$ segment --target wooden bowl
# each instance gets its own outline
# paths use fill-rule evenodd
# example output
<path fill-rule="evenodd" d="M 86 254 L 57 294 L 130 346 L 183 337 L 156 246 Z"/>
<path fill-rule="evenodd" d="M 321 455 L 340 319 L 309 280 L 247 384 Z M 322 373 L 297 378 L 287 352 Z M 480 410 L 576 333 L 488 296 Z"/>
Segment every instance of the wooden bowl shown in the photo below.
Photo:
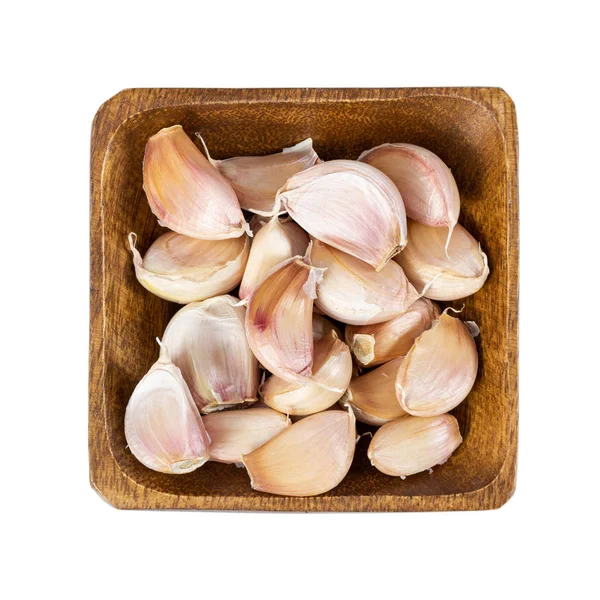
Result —
<path fill-rule="evenodd" d="M 413 511 L 489 509 L 503 505 L 515 491 L 517 428 L 518 217 L 516 116 L 513 102 L 503 90 L 494 88 L 442 88 L 434 89 L 279 89 L 275 90 L 131 89 L 121 92 L 102 105 L 94 118 L 91 146 L 91 238 L 89 416 L 90 483 L 104 499 L 118 508 L 319 511 Z M 148 293 L 136 280 L 127 241 L 129 231 L 137 232 L 142 254 L 161 231 L 142 191 L 142 160 L 147 139 L 162 128 L 180 123 L 188 133 L 201 132 L 215 158 L 273 153 L 310 136 L 321 159 L 357 158 L 361 151 L 385 142 L 408 142 L 424 146 L 439 155 L 453 171 L 461 194 L 461 222 L 481 243 L 489 258 L 491 273 L 482 291 L 452 305 L 465 308 L 462 318 L 476 321 L 482 330 L 477 342 L 480 359 L 478 380 L 468 398 L 455 411 L 465 441 L 446 464 L 404 480 L 383 475 L 370 465 L 366 455 L 369 438 L 359 440 L 351 470 L 340 485 L 325 495 L 309 498 L 279 497 L 252 491 L 246 469 L 210 462 L 189 475 L 172 476 L 151 471 L 139 463 L 127 449 L 123 426 L 125 407 L 136 384 L 159 356 L 155 338 L 161 336 L 169 319 L 179 307 Z"/>

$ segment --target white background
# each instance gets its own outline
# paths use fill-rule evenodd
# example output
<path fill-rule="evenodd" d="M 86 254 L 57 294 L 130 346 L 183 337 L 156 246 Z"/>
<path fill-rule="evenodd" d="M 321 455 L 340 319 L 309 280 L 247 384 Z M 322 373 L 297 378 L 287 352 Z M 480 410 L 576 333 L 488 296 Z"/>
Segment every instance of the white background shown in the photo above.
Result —
<path fill-rule="evenodd" d="M 325 2 L 149 2 L 105 2 L 13 2 L 3 6 L 1 124 L 2 305 L 1 482 L 3 569 L 0 586 L 4 598 L 401 598 L 598 598 L 598 411 L 599 331 L 597 310 L 600 184 L 598 77 L 598 33 L 589 2 Z M 101 102 L 125 87 L 428 86 L 486 85 L 503 87 L 517 103 L 520 151 L 521 261 L 520 352 L 520 439 L 517 492 L 505 507 L 493 512 L 432 514 L 240 514 L 123 512 L 109 507 L 89 488 L 87 468 L 88 197 L 90 123 Z"/>

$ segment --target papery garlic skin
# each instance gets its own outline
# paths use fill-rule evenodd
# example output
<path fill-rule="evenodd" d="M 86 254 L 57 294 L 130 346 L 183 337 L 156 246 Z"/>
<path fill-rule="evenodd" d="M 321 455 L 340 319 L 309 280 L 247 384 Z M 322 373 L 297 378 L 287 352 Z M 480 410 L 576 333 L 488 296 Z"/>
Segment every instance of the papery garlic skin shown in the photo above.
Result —
<path fill-rule="evenodd" d="M 365 263 L 317 240 L 313 240 L 310 256 L 312 264 L 325 270 L 323 277 L 317 288 L 316 306 L 325 314 L 344 323 L 352 325 L 364 325 L 385 322 L 403 313 L 420 297 L 418 293 L 395 262 L 391 261 L 378 272 Z"/>
<path fill-rule="evenodd" d="M 420 417 L 408 416 L 391 422 L 381 427 L 374 435 L 367 452 L 371 464 L 386 475 L 405 477 L 430 469 L 436 465 L 445 463 L 462 442 L 462 438 L 457 421 L 452 415 L 443 414 L 435 417 Z"/>
<path fill-rule="evenodd" d="M 204 146 L 210 161 L 230 182 L 239 200 L 241 208 L 263 216 L 271 216 L 280 212 L 276 199 L 277 191 L 285 184 L 288 179 L 297 173 L 314 165 L 319 159 L 313 148 L 311 138 L 307 138 L 294 146 L 284 149 L 280 153 L 264 156 L 250 156 L 236 157 L 223 160 L 213 160 L 208 153 L 208 149 Z"/>
<path fill-rule="evenodd" d="M 297 223 L 313 237 L 367 263 L 377 270 L 382 269 L 385 264 L 406 245 L 406 216 L 401 196 L 394 184 L 387 176 L 369 165 L 357 161 L 343 160 L 334 160 L 318 164 L 292 177 L 277 194 L 282 206 Z"/>
<path fill-rule="evenodd" d="M 294 384 L 275 376 L 269 377 L 260 389 L 259 393 L 267 405 L 276 410 L 289 415 L 309 415 L 325 410 L 335 404 L 346 391 L 352 375 L 352 360 L 348 346 L 338 338 L 337 334 L 333 330 L 314 343 L 313 379 L 318 383 Z"/>
<path fill-rule="evenodd" d="M 478 367 L 478 353 L 469 328 L 460 320 L 447 314 L 447 308 L 430 330 L 426 331 L 417 339 L 398 370 L 396 381 L 396 394 L 402 408 L 411 415 L 423 417 L 437 416 L 451 410 L 466 398 L 475 383 Z"/>
<path fill-rule="evenodd" d="M 164 333 L 163 340 L 170 350 L 173 362 L 180 368 L 199 409 L 204 413 L 236 405 L 256 402 L 259 379 L 259 366 L 247 342 L 244 325 L 246 309 L 240 304 L 238 299 L 231 296 L 225 295 L 190 304 L 178 311 L 170 321 Z"/>
<path fill-rule="evenodd" d="M 448 229 L 446 243 L 449 243 L 452 231 L 457 222 L 460 211 L 460 197 L 456 182 L 449 168 L 439 157 L 429 150 L 412 144 L 400 143 L 387 143 L 362 153 L 358 160 L 371 165 L 386 174 L 394 183 L 402 196 L 407 216 L 411 219 L 432 227 L 444 227 Z"/>
<path fill-rule="evenodd" d="M 210 440 L 189 389 L 179 369 L 172 363 L 166 346 L 161 344 L 160 357 L 137 385 L 128 403 L 125 414 L 125 435 L 128 447 L 136 458 L 148 468 L 163 473 L 182 474 L 191 472 L 204 464 L 209 458 L 209 448 Z"/>
<path fill-rule="evenodd" d="M 324 493 L 332 489 L 341 482 L 349 470 L 353 459 L 356 442 L 355 418 L 351 411 L 328 410 L 304 418 L 293 424 L 267 443 L 253 452 L 243 457 L 243 461 L 248 471 L 253 490 L 287 496 L 312 496 Z"/>
<path fill-rule="evenodd" d="M 240 287 L 239 294 L 241 300 L 249 297 L 257 284 L 278 264 L 295 256 L 304 255 L 309 242 L 308 237 L 297 224 L 291 221 L 281 222 L 276 215 L 263 227 L 258 230 L 255 234 L 246 267 Z"/>
<path fill-rule="evenodd" d="M 274 268 L 255 288 L 249 299 L 246 317 L 246 329 L 248 341 L 253 352 L 265 369 L 287 381 L 303 384 L 311 381 L 314 352 L 312 329 L 312 313 L 317 284 L 321 279 L 323 270 L 312 266 L 306 258 L 294 257 Z"/>
<path fill-rule="evenodd" d="M 229 182 L 204 156 L 184 131 L 179 124 L 161 130 L 149 139 L 146 145 L 143 166 L 143 185 L 151 210 L 158 218 L 160 224 L 178 233 L 195 238 L 209 240 L 220 240 L 242 236 L 248 229 L 236 195 Z"/>
<path fill-rule="evenodd" d="M 432 284 L 425 290 L 424 296 L 430 299 L 448 301 L 464 298 L 477 292 L 484 284 L 489 274 L 488 260 L 477 241 L 460 224 L 456 224 L 446 252 L 446 234 L 442 228 L 431 227 L 409 220 L 408 229 L 410 242 L 401 254 L 394 259 L 402 267 L 407 277 L 417 289 L 421 289 L 428 284 Z"/>
<path fill-rule="evenodd" d="M 344 406 L 350 406 L 355 413 L 357 420 L 367 424 L 378 426 L 407 415 L 406 411 L 398 403 L 395 384 L 398 370 L 403 361 L 402 357 L 393 360 L 369 372 L 352 379 L 348 388 L 341 401 Z"/>
<path fill-rule="evenodd" d="M 225 463 L 240 463 L 244 454 L 249 454 L 283 431 L 291 422 L 287 416 L 269 408 L 254 406 L 245 410 L 218 411 L 203 417 L 203 422 L 211 440 L 210 451 L 210 460 Z"/>
<path fill-rule="evenodd" d="M 161 298 L 182 304 L 198 301 L 231 291 L 239 284 L 242 278 L 250 250 L 250 239 L 246 236 L 222 240 L 201 240 L 189 237 L 173 232 L 168 232 L 157 239 L 148 250 L 143 259 L 136 247 L 137 235 L 131 232 L 128 238 L 133 257 L 134 266 L 137 279 L 146 289 Z"/>
<path fill-rule="evenodd" d="M 361 366 L 374 367 L 407 354 L 416 338 L 431 327 L 432 323 L 440 316 L 439 306 L 425 298 L 419 298 L 402 314 L 388 321 L 371 325 L 359 326 L 348 325 L 345 330 L 345 339 L 355 359 Z"/>

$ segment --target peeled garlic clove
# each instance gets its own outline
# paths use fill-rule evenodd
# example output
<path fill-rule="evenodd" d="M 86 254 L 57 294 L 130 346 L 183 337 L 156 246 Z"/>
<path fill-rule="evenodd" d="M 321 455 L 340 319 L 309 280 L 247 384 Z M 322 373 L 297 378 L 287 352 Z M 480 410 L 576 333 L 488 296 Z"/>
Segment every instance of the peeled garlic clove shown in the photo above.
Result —
<path fill-rule="evenodd" d="M 309 382 L 311 378 L 314 353 L 312 329 L 312 318 L 313 302 L 316 295 L 316 286 L 322 277 L 322 270 L 311 265 L 306 258 L 295 257 L 280 264 L 265 277 L 255 288 L 249 300 L 246 316 L 246 328 L 248 341 L 255 355 L 266 370 L 290 382 L 303 383 Z"/>
<path fill-rule="evenodd" d="M 430 330 L 426 331 L 417 339 L 398 370 L 396 381 L 396 394 L 402 408 L 411 415 L 425 417 L 440 415 L 451 410 L 464 400 L 471 390 L 476 378 L 478 366 L 478 354 L 470 329 L 460 319 L 449 316 L 446 309 Z"/>
<path fill-rule="evenodd" d="M 489 274 L 487 257 L 478 243 L 460 224 L 456 224 L 446 253 L 446 234 L 443 229 L 431 227 L 410 220 L 408 226 L 410 243 L 396 259 L 413 285 L 419 289 L 431 283 L 423 295 L 434 300 L 453 300 L 463 298 L 475 293 L 483 286 Z"/>
<path fill-rule="evenodd" d="M 316 305 L 324 313 L 344 323 L 355 325 L 362 325 L 385 322 L 403 313 L 420 297 L 418 293 L 395 262 L 388 262 L 378 273 L 365 263 L 317 240 L 313 240 L 313 244 L 310 256 L 312 263 L 316 266 L 326 269 L 317 289 Z"/>
<path fill-rule="evenodd" d="M 400 143 L 387 143 L 361 153 L 359 160 L 371 165 L 386 174 L 394 183 L 400 192 L 409 218 L 432 227 L 447 227 L 447 244 L 449 242 L 453 229 L 457 222 L 460 210 L 460 201 L 459 192 L 454 178 L 450 170 L 438 156 L 426 149 L 412 144 Z"/>
<path fill-rule="evenodd" d="M 276 376 L 269 377 L 260 390 L 260 394 L 267 405 L 276 410 L 289 415 L 309 415 L 325 410 L 337 402 L 344 393 L 348 386 L 352 375 L 352 364 L 351 355 L 347 345 L 340 340 L 334 330 L 314 343 L 313 379 L 318 383 L 297 384 L 286 381 Z"/>
<path fill-rule="evenodd" d="M 276 215 L 263 227 L 258 230 L 254 238 L 240 288 L 239 294 L 241 299 L 245 299 L 250 295 L 257 284 L 278 264 L 295 256 L 304 255 L 309 242 L 308 237 L 297 224 L 291 221 L 281 222 Z"/>
<path fill-rule="evenodd" d="M 254 407 L 244 410 L 219 411 L 205 416 L 203 422 L 211 439 L 210 452 L 210 460 L 225 463 L 241 463 L 242 455 L 251 453 L 277 435 L 290 425 L 290 421 L 287 416 L 269 408 Z"/>
<path fill-rule="evenodd" d="M 318 157 L 312 146 L 312 139 L 308 138 L 303 141 L 276 154 L 264 156 L 252 156 L 236 157 L 224 160 L 212 160 L 205 145 L 204 146 L 210 161 L 230 182 L 238 198 L 242 208 L 251 212 L 266 216 L 273 216 L 280 210 L 276 201 L 277 191 L 285 184 L 288 179 L 297 173 L 312 166 L 318 161 Z"/>
<path fill-rule="evenodd" d="M 430 328 L 432 324 L 440 315 L 438 307 L 428 299 L 419 298 L 403 314 L 388 321 L 371 325 L 346 327 L 345 334 L 346 342 L 358 363 L 363 366 L 372 367 L 385 363 L 393 359 L 406 355 L 417 337 Z"/>
<path fill-rule="evenodd" d="M 315 343 L 327 336 L 333 331 L 338 338 L 342 339 L 343 337 L 341 330 L 330 321 L 322 316 L 313 312 L 313 317 L 312 321 L 313 325 L 313 339 Z"/>
<path fill-rule="evenodd" d="M 243 462 L 248 470 L 253 490 L 287 496 L 313 496 L 329 491 L 341 482 L 349 470 L 353 459 L 356 441 L 355 419 L 351 411 L 329 410 L 306 417 L 293 424 L 267 443 L 253 452 L 243 457 Z"/>
<path fill-rule="evenodd" d="M 186 134 L 179 124 L 171 127 L 163 129 L 150 138 L 146 145 L 143 167 L 143 185 L 151 210 L 158 218 L 160 224 L 174 231 L 190 237 L 208 240 L 220 240 L 242 236 L 248 228 L 240 208 L 239 202 L 231 185 L 205 157 Z"/>
<path fill-rule="evenodd" d="M 378 426 L 406 415 L 406 411 L 400 406 L 396 394 L 395 382 L 398 370 L 404 359 L 402 357 L 393 360 L 367 373 L 352 379 L 348 388 L 341 401 L 342 405 L 349 406 L 353 409 L 358 420 L 365 423 Z"/>
<path fill-rule="evenodd" d="M 201 240 L 192 238 L 173 232 L 169 232 L 159 237 L 150 247 L 143 259 L 135 246 L 137 238 L 136 233 L 130 233 L 128 238 L 131 250 L 137 279 L 147 290 L 164 299 L 182 304 L 198 301 L 230 291 L 240 283 L 250 251 L 250 242 L 247 236 L 223 240 Z"/>
<path fill-rule="evenodd" d="M 414 417 L 408 416 L 388 423 L 380 428 L 374 435 L 368 449 L 368 457 L 372 465 L 387 475 L 405 477 L 430 469 L 436 465 L 445 463 L 462 441 L 457 420 L 448 413 L 433 417 Z"/>
<path fill-rule="evenodd" d="M 169 348 L 174 363 L 180 368 L 198 407 L 203 412 L 209 412 L 236 405 L 256 402 L 259 379 L 259 366 L 247 342 L 244 324 L 246 310 L 244 306 L 239 305 L 239 299 L 225 295 L 190 304 L 178 311 L 170 321 L 164 333 L 163 341 Z"/>
<path fill-rule="evenodd" d="M 171 362 L 167 347 L 159 342 L 161 349 L 159 359 L 137 385 L 128 403 L 125 414 L 125 435 L 129 449 L 140 462 L 150 469 L 164 473 L 181 474 L 188 473 L 203 465 L 209 458 L 209 447 L 210 441 L 189 389 L 179 369 Z"/>
<path fill-rule="evenodd" d="M 346 160 L 334 160 L 321 163 L 293 176 L 278 193 L 278 198 L 292 218 L 313 237 L 361 260 L 379 270 L 406 245 L 406 216 L 401 196 L 392 181 L 380 171 L 364 163 Z"/>

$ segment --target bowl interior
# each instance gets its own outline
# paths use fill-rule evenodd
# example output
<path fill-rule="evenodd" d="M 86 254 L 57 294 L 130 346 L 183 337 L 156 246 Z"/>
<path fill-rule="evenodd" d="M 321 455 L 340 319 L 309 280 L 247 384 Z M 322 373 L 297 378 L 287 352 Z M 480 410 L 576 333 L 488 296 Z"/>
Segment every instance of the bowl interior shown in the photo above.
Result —
<path fill-rule="evenodd" d="M 310 136 L 321 159 L 343 158 L 355 159 L 364 150 L 385 142 L 403 141 L 421 145 L 438 154 L 452 170 L 461 194 L 461 222 L 480 242 L 489 259 L 491 274 L 484 288 L 474 296 L 451 304 L 459 309 L 464 304 L 463 319 L 476 321 L 482 330 L 477 342 L 480 360 L 478 379 L 470 395 L 454 412 L 459 421 L 464 442 L 445 465 L 403 480 L 386 476 L 370 466 L 366 454 L 369 438 L 360 439 L 352 468 L 345 480 L 326 496 L 393 496 L 440 495 L 471 491 L 484 487 L 498 474 L 507 453 L 505 430 L 509 402 L 506 376 L 507 350 L 507 199 L 504 136 L 493 115 L 482 105 L 461 97 L 426 96 L 373 101 L 332 102 L 242 102 L 168 107 L 140 112 L 123 123 L 110 142 L 102 174 L 105 317 L 105 419 L 111 451 L 121 470 L 138 484 L 172 494 L 194 496 L 230 496 L 243 497 L 261 495 L 251 489 L 246 471 L 231 465 L 209 463 L 189 475 L 167 476 L 143 467 L 126 448 L 123 426 L 125 407 L 135 386 L 159 355 L 155 337 L 161 337 L 170 318 L 179 307 L 149 294 L 136 280 L 127 241 L 129 231 L 137 232 L 142 254 L 163 230 L 150 210 L 142 188 L 142 160 L 147 139 L 163 127 L 180 123 L 188 133 L 201 132 L 214 158 L 273 153 Z"/>

